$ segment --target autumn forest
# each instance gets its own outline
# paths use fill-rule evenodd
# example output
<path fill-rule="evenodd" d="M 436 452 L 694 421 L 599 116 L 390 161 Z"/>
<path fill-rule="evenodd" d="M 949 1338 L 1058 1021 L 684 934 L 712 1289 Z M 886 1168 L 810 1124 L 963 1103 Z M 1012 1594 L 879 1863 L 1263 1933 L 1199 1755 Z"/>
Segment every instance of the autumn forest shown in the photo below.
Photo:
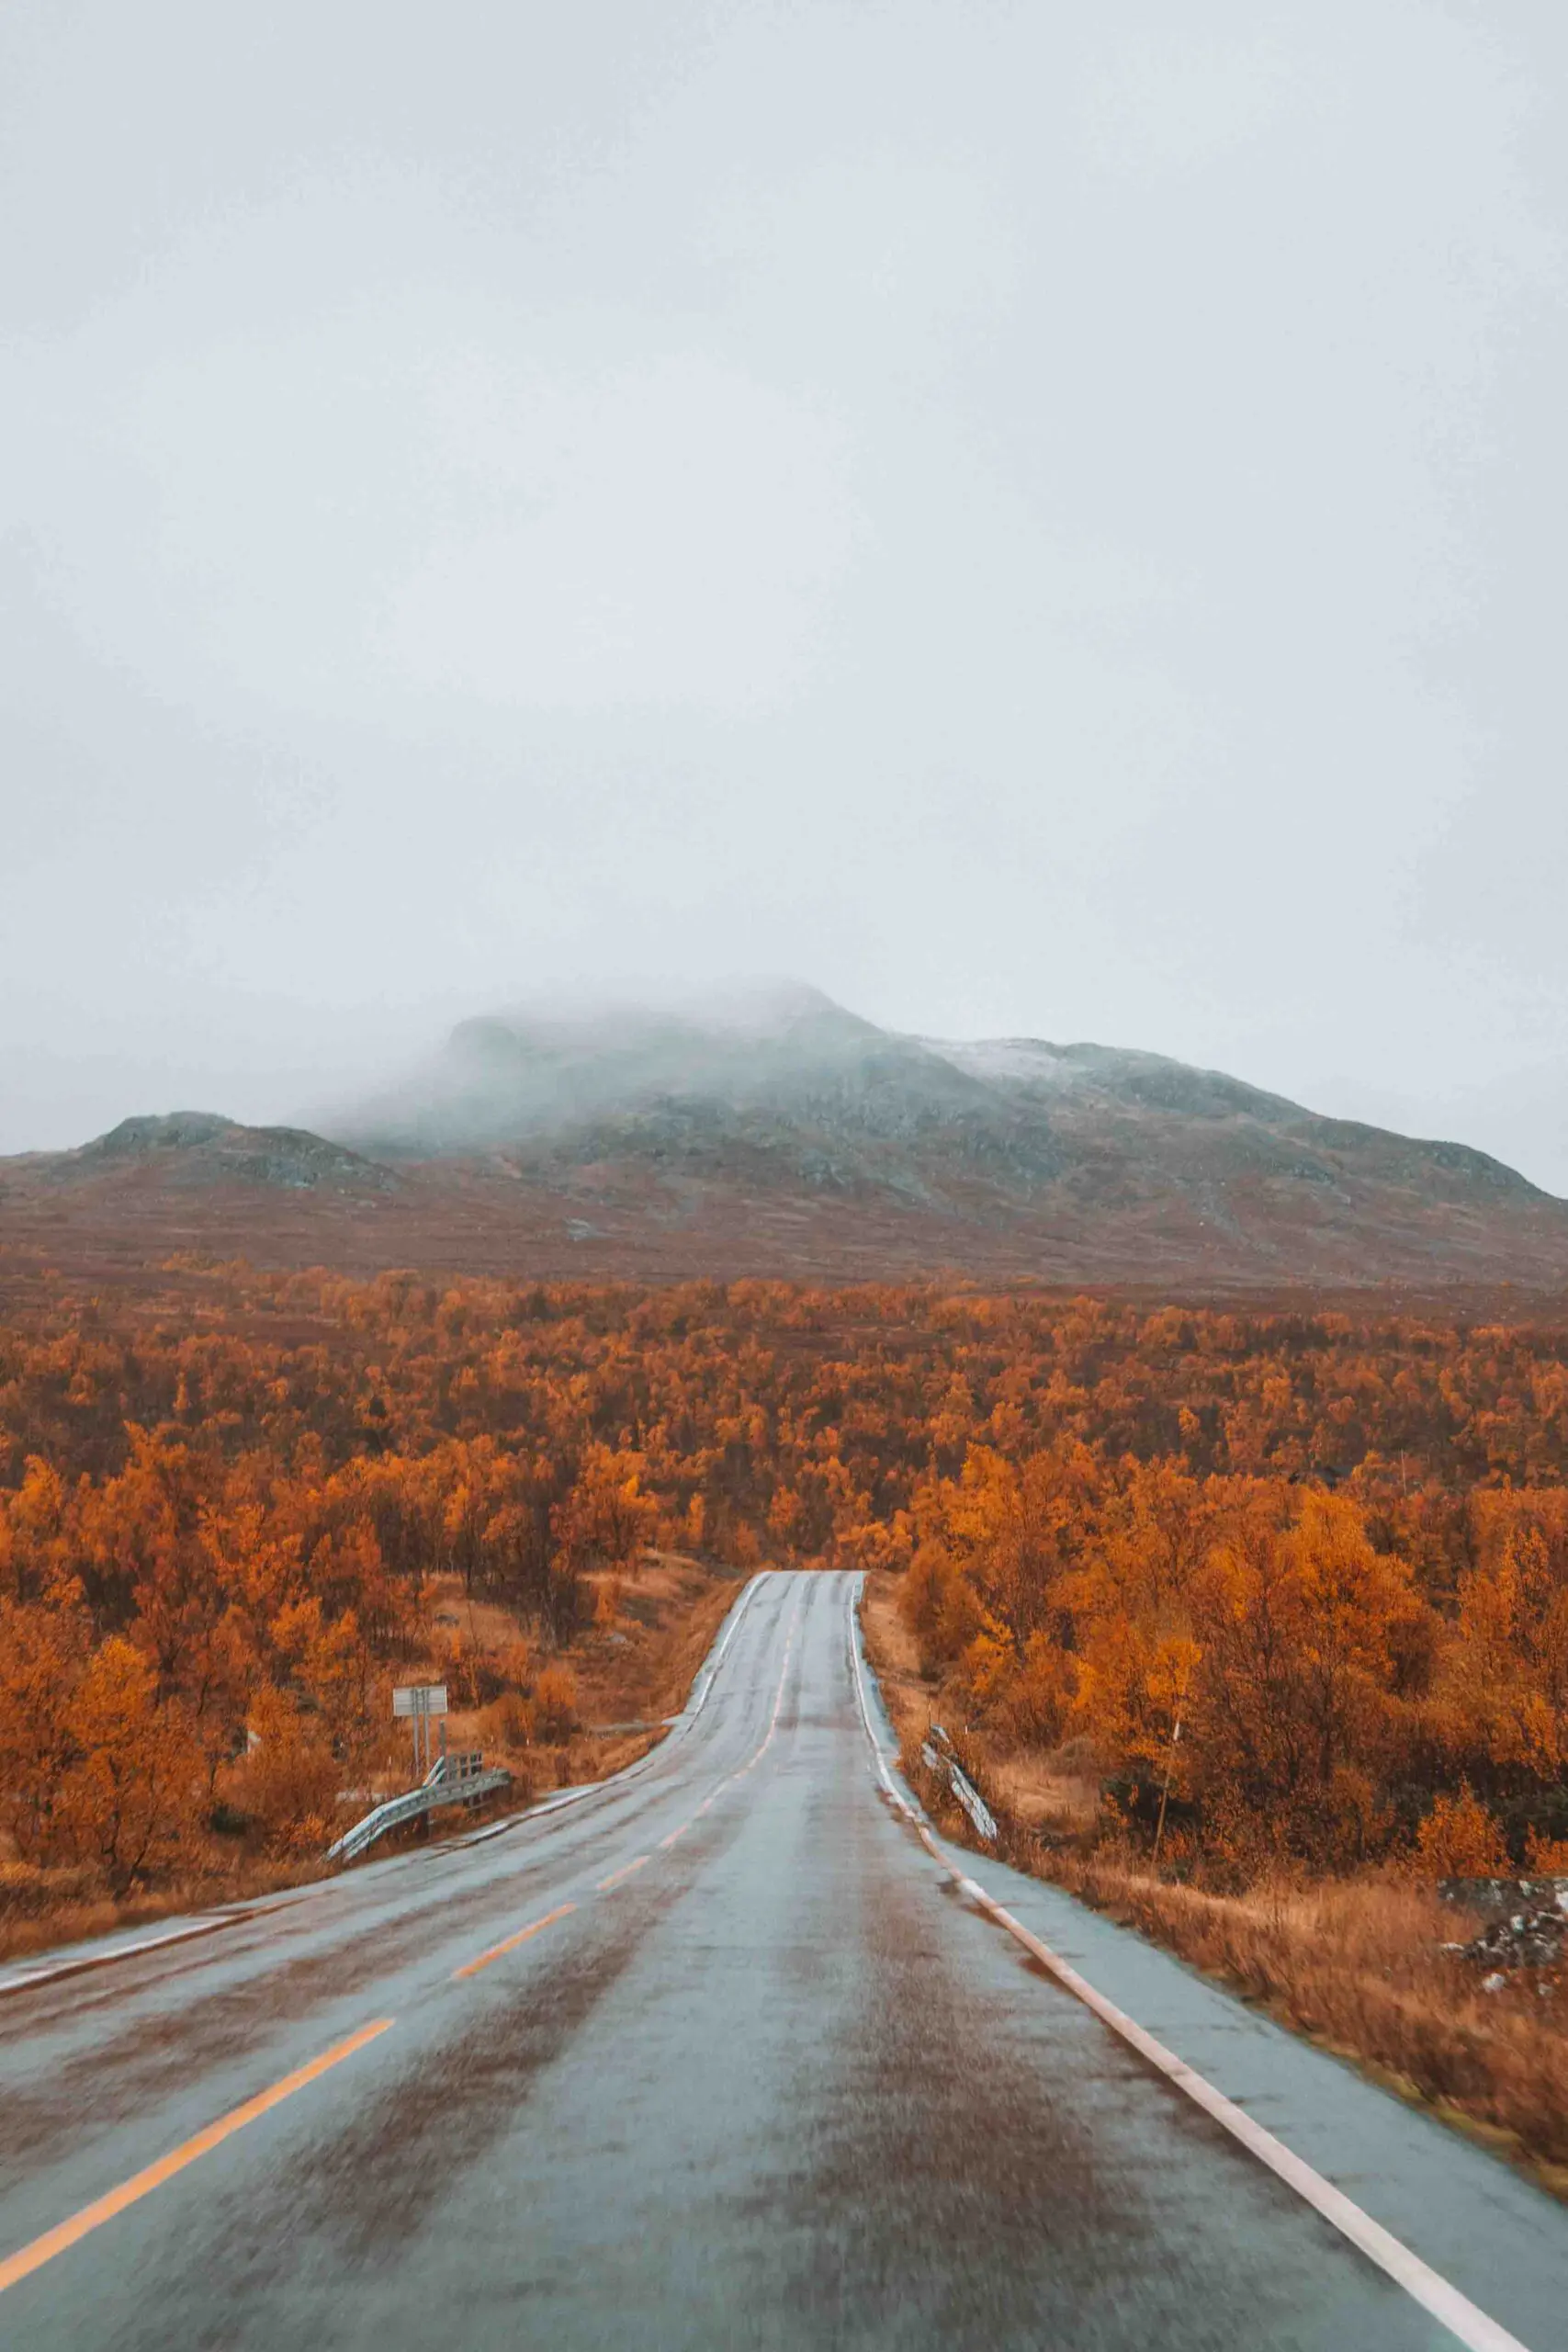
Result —
<path fill-rule="evenodd" d="M 472 1702 L 510 1706 L 513 1734 L 547 1745 L 570 1713 L 570 1659 L 609 1568 L 631 1573 L 648 1545 L 742 1570 L 772 1559 L 890 1572 L 935 1709 L 997 1753 L 1064 1757 L 1100 1781 L 1108 1820 L 1146 1845 L 1166 1799 L 1166 1858 L 1241 1874 L 1284 1856 L 1329 1872 L 1388 1856 L 1432 1871 L 1563 1866 L 1568 1851 L 1568 1380 L 1560 1329 L 1399 1317 L 1184 1309 L 874 1286 L 829 1293 L 755 1282 L 659 1290 L 216 1272 L 188 1275 L 178 1310 L 33 1300 L 0 1331 L 0 1802 L 13 1867 L 85 1871 L 120 1893 L 236 1842 L 279 1858 L 317 1854 L 343 1804 L 388 1758 L 388 1686 L 429 1643 L 427 1589 L 437 1575 L 512 1612 L 520 1635 L 510 1657 L 466 1660 L 451 1635 L 445 1667 Z"/>

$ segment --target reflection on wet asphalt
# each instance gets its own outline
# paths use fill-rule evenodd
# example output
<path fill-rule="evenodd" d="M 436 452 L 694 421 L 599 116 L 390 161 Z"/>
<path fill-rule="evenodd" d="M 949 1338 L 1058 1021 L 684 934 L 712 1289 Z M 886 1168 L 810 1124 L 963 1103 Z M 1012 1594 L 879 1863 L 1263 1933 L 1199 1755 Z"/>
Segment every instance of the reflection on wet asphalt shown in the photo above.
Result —
<path fill-rule="evenodd" d="M 755 2346 L 1410 2347 L 1452 2343 L 1416 2305 L 967 1905 L 874 1790 L 848 1656 L 849 1578 L 772 1574 L 756 1588 L 701 1715 L 633 1781 L 484 1845 L 374 1866 L 221 1936 L 0 2004 L 0 2259 L 367 2021 L 388 2016 L 394 2028 L 0 2296 L 0 2339 L 10 2347 L 312 2346 Z M 1551 2310 L 1568 2242 L 1559 2213 L 1521 2188 L 1497 2224 L 1523 2247 L 1521 2296 Z M 1460 2169 L 1416 2137 L 1409 2162 L 1432 2165 L 1433 2194 L 1463 2201 Z M 550 1923 L 472 1978 L 453 1971 L 547 1914 Z M 599 1883 L 644 1853 L 647 1865 L 603 1893 Z"/>

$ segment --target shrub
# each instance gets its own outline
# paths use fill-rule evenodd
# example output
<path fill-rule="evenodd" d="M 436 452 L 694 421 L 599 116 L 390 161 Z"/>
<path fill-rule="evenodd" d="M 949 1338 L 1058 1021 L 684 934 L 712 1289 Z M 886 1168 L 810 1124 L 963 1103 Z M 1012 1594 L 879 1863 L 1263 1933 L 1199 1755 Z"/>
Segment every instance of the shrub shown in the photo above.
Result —
<path fill-rule="evenodd" d="M 1442 1878 L 1483 1878 L 1507 1875 L 1512 1866 L 1498 1825 L 1466 1783 L 1456 1797 L 1440 1793 L 1416 1832 L 1417 1868 L 1423 1874 Z"/>
<path fill-rule="evenodd" d="M 480 1726 L 482 1743 L 488 1747 L 492 1746 L 507 1751 L 516 1751 L 532 1744 L 536 1732 L 535 1712 L 527 1700 L 516 1690 L 505 1690 L 487 1710 Z"/>
<path fill-rule="evenodd" d="M 577 1687 L 570 1670 L 559 1662 L 546 1666 L 536 1679 L 533 1695 L 534 1719 L 539 1736 L 549 1743 L 565 1741 L 578 1725 Z"/>
<path fill-rule="evenodd" d="M 1530 1875 L 1544 1876 L 1568 1875 L 1568 1838 L 1546 1838 L 1532 1830 L 1527 1845 L 1527 1869 Z"/>
<path fill-rule="evenodd" d="M 276 1855 L 292 1855 L 321 1850 L 329 1841 L 336 1812 L 341 1768 L 314 1720 L 304 1717 L 287 1693 L 271 1687 L 260 1693 L 252 1711 L 251 1730 L 255 1742 L 234 1774 L 234 1793 L 241 1807 L 259 1828 L 267 1849 Z"/>

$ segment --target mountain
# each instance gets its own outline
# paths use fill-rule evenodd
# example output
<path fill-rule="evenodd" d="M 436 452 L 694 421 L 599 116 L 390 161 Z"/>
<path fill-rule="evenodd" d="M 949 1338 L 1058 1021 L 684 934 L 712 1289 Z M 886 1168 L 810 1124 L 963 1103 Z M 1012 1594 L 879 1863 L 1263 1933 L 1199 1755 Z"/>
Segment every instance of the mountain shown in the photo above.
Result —
<path fill-rule="evenodd" d="M 1421 1293 L 1508 1283 L 1547 1290 L 1568 1286 L 1568 1207 L 1483 1152 L 1326 1117 L 1228 1077 L 1142 1052 L 1023 1039 L 957 1043 L 885 1031 L 807 988 L 733 993 L 720 1003 L 518 1012 L 468 1022 L 399 1085 L 321 1121 L 333 1139 L 294 1129 L 250 1129 L 198 1114 L 130 1122 L 79 1151 L 0 1163 L 0 1235 L 68 1199 L 105 1239 L 115 1222 L 199 1233 L 222 1252 L 365 1266 L 395 1263 L 556 1275 L 896 1277 L 946 1271 L 987 1279 L 1274 1290 L 1390 1283 Z"/>
<path fill-rule="evenodd" d="M 1146 1053 L 1021 1039 L 958 1044 L 883 1031 L 810 989 L 792 989 L 714 1014 L 647 1012 L 495 1017 L 461 1023 L 440 1056 L 400 1091 L 348 1115 L 340 1129 L 379 1157 L 493 1154 L 530 1170 L 637 1160 L 662 1170 L 723 1172 L 739 1162 L 823 1189 L 886 1193 L 921 1205 L 976 1210 L 977 1185 L 998 1209 L 1063 1193 L 1088 1206 L 1119 1207 L 1143 1196 L 1195 1198 L 1222 1220 L 1233 1214 L 1227 1195 L 1247 1183 L 1341 1187 L 1359 1179 L 1410 1185 L 1443 1197 L 1546 1200 L 1518 1174 L 1466 1146 L 1419 1142 L 1315 1114 L 1230 1078 Z"/>
<path fill-rule="evenodd" d="M 853 1117 L 852 1104 L 888 1106 L 900 1092 L 925 1113 L 946 1092 L 964 1097 L 966 1084 L 917 1041 L 884 1032 L 808 988 L 739 992 L 711 1005 L 618 1008 L 495 1016 L 460 1023 L 439 1054 L 392 1091 L 347 1114 L 337 1125 L 372 1148 L 415 1155 L 473 1151 L 590 1133 L 597 1122 L 697 1114 L 776 1113 L 786 1125 Z"/>
<path fill-rule="evenodd" d="M 201 1192 L 226 1184 L 298 1191 L 386 1192 L 396 1182 L 390 1171 L 310 1131 L 292 1127 L 252 1127 L 210 1113 L 181 1112 L 164 1115 L 131 1117 L 74 1151 L 0 1161 L 0 1170 L 30 1170 L 38 1181 L 52 1188 L 79 1189 L 105 1182 Z"/>
<path fill-rule="evenodd" d="M 105 1172 L 134 1170 L 159 1182 L 200 1189 L 215 1183 L 234 1182 L 290 1190 L 387 1191 L 395 1181 L 388 1170 L 305 1129 L 280 1126 L 251 1127 L 212 1114 L 183 1112 L 161 1116 L 131 1117 L 74 1153 L 57 1155 L 51 1171 L 57 1182 L 89 1181 Z"/>

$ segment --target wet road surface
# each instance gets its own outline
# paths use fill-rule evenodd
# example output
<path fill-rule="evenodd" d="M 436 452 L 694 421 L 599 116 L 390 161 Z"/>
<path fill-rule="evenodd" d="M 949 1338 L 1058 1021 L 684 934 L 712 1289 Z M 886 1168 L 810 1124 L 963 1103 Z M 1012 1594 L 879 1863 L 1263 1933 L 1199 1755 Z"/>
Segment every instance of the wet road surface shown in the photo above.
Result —
<path fill-rule="evenodd" d="M 878 1790 L 852 1665 L 852 1578 L 772 1572 L 754 1581 L 686 1720 L 641 1768 L 570 1805 L 471 1843 L 375 1863 L 198 1939 L 0 1996 L 0 2342 L 7 2350 L 150 2347 L 702 2346 L 1391 2347 L 1451 2346 L 1456 2338 L 1053 1980 L 961 1893 Z M 1526 2182 L 1053 1890 L 961 1857 L 1000 1902 L 1532 2348 L 1568 2346 L 1568 2215 Z"/>

